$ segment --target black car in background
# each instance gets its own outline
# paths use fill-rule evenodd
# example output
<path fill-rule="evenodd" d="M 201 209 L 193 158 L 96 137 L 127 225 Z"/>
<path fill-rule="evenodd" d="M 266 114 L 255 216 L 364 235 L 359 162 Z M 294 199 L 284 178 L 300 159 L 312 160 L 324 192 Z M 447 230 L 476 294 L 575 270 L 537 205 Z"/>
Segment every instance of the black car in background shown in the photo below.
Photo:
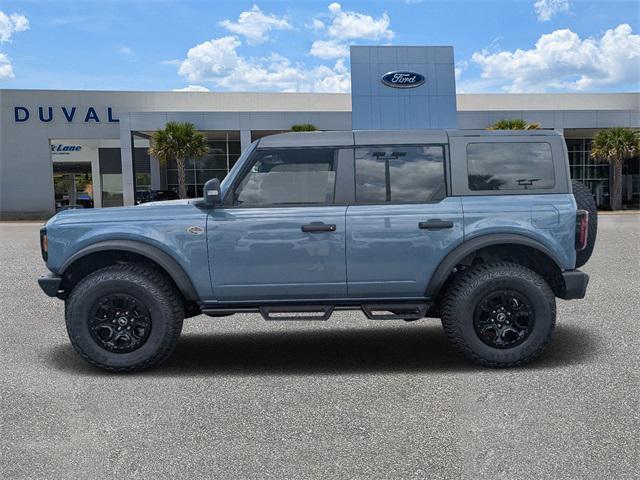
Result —
<path fill-rule="evenodd" d="M 147 190 L 143 191 L 136 191 L 136 204 L 140 204 L 150 202 L 157 201 L 174 200 L 179 199 L 178 193 L 173 190 Z"/>

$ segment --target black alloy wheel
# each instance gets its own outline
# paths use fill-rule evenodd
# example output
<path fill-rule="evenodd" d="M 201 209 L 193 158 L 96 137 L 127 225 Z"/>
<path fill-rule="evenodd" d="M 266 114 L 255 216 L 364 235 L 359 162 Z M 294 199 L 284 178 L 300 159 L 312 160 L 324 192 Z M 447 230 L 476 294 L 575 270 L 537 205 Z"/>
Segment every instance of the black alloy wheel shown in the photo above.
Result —
<path fill-rule="evenodd" d="M 441 298 L 440 309 L 443 327 L 448 338 L 454 347 L 472 361 L 486 367 L 516 367 L 527 363 L 538 357 L 550 340 L 555 324 L 556 315 L 555 294 L 545 278 L 523 265 L 503 261 L 476 265 L 462 272 L 454 278 Z"/>
<path fill-rule="evenodd" d="M 137 299 L 130 295 L 122 293 L 112 293 L 101 298 L 92 306 L 88 320 L 91 336 L 100 347 L 110 352 L 117 353 L 127 353 L 138 349 L 145 343 L 149 336 L 152 326 L 151 316 L 147 308 Z"/>
<path fill-rule="evenodd" d="M 479 303 L 474 312 L 473 322 L 475 330 L 481 340 L 486 344 L 492 347 L 501 349 L 512 348 L 524 342 L 534 328 L 535 318 L 535 313 L 528 299 L 523 295 L 512 290 L 502 290 L 490 293 Z"/>

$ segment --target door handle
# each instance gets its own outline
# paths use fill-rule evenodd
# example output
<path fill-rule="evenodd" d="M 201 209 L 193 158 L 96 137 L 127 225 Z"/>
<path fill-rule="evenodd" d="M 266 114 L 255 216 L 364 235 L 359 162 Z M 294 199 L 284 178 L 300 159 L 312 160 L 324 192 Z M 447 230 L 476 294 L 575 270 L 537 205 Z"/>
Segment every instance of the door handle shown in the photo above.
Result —
<path fill-rule="evenodd" d="M 419 229 L 437 230 L 444 229 L 453 228 L 453 221 L 448 221 L 437 219 L 425 221 L 423 222 L 419 222 Z"/>
<path fill-rule="evenodd" d="M 336 231 L 336 224 L 326 224 L 322 222 L 313 222 L 308 224 L 303 224 L 301 227 L 302 232 L 313 233 L 328 232 L 332 232 Z"/>

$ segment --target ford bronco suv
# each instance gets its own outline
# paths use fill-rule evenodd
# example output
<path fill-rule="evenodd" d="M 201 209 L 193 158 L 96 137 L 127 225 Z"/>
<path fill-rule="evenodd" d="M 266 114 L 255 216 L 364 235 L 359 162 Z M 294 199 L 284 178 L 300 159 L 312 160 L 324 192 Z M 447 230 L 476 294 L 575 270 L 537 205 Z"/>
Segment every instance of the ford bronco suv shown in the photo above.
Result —
<path fill-rule="evenodd" d="M 218 317 L 241 312 L 258 312 L 267 320 L 327 320 L 334 310 L 359 309 L 371 320 L 440 318 L 452 345 L 474 362 L 491 367 L 519 366 L 537 357 L 550 339 L 556 319 L 556 299 L 584 298 L 589 276 L 576 269 L 589 259 L 595 238 L 595 205 L 585 186 L 571 182 L 564 138 L 554 131 L 488 131 L 408 130 L 287 133 L 264 137 L 248 148 L 221 184 L 216 178 L 205 184 L 202 199 L 154 202 L 132 207 L 64 211 L 51 218 L 40 232 L 42 254 L 50 273 L 38 281 L 46 294 L 65 300 L 67 328 L 72 345 L 87 362 L 111 371 L 140 370 L 160 363 L 173 352 L 185 318 L 201 314 Z"/>

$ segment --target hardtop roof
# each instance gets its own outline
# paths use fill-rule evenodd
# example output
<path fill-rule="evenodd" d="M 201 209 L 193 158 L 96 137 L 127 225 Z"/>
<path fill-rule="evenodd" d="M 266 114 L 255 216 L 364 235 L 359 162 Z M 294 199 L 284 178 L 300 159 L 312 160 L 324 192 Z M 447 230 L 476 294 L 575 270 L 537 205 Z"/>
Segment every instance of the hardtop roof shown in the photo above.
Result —
<path fill-rule="evenodd" d="M 543 136 L 561 136 L 562 134 L 553 130 L 465 130 L 443 129 L 408 130 L 369 130 L 335 131 L 288 132 L 267 136 L 260 139 L 257 148 L 264 148 L 326 147 L 384 144 L 413 144 L 430 143 L 447 144 L 450 137 L 501 137 L 524 136 L 538 137 Z"/>

